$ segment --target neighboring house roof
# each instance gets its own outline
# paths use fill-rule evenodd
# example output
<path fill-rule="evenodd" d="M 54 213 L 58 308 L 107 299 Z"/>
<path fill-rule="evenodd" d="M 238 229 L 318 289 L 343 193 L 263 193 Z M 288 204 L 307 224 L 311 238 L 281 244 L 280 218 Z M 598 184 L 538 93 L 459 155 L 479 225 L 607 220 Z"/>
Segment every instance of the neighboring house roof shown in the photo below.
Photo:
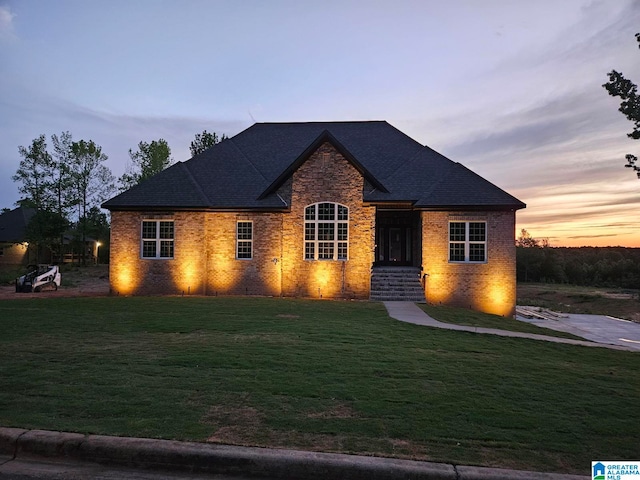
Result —
<path fill-rule="evenodd" d="M 458 208 L 517 209 L 524 208 L 525 204 L 463 166 L 418 143 L 385 121 L 358 122 L 258 123 L 185 162 L 180 162 L 104 203 L 102 207 L 114 210 L 137 209 L 280 209 L 288 207 L 275 192 L 311 154 L 325 141 L 329 142 L 362 173 L 368 186 L 363 193 L 363 200 L 376 203 L 389 202 L 410 202 L 417 208 Z"/>
<path fill-rule="evenodd" d="M 26 230 L 29 223 L 35 214 L 37 210 L 27 207 L 19 207 L 15 209 L 0 215 L 0 242 L 9 243 L 21 243 L 26 241 Z M 67 244 L 77 239 L 73 232 L 66 232 L 63 236 L 63 243 Z M 85 235 L 85 243 L 93 243 L 98 240 Z"/>
<path fill-rule="evenodd" d="M 29 222 L 35 214 L 35 209 L 24 207 L 19 207 L 15 209 L 0 215 L 0 242 L 13 243 L 21 243 L 25 241 L 26 235 L 26 229 Z"/>

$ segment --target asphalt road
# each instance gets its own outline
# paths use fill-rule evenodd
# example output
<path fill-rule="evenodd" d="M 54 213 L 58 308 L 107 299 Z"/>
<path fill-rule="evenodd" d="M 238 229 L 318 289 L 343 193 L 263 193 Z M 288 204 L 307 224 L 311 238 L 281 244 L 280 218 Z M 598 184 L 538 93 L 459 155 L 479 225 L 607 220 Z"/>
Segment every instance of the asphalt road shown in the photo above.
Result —
<path fill-rule="evenodd" d="M 255 479 L 255 477 L 219 475 L 193 474 L 186 472 L 169 472 L 153 470 L 131 469 L 88 463 L 61 461 L 43 461 L 35 458 L 28 460 L 24 459 L 8 460 L 4 464 L 0 458 L 0 479 L 15 480 L 114 480 L 122 479 L 127 480 L 246 480 Z"/>

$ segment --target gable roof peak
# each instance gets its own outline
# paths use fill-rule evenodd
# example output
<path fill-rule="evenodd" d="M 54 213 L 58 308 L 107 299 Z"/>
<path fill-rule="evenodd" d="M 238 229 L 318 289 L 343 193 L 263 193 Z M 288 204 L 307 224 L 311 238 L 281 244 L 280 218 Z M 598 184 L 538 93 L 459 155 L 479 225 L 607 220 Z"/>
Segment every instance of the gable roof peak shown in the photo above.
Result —
<path fill-rule="evenodd" d="M 264 191 L 258 198 L 263 199 L 277 190 L 302 164 L 308 160 L 311 155 L 323 144 L 327 142 L 331 144 L 339 153 L 343 155 L 348 162 L 353 165 L 356 170 L 362 174 L 365 179 L 382 192 L 389 193 L 385 186 L 373 175 L 364 166 L 328 129 L 324 129 L 320 133 L 299 155 Z"/>

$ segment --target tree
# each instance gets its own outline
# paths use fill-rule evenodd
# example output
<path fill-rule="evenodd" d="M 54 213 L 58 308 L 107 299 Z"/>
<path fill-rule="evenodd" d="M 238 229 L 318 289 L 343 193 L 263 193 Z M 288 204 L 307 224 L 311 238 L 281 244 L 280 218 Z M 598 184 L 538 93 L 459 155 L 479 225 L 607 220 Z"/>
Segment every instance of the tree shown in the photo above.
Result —
<path fill-rule="evenodd" d="M 53 192 L 53 180 L 55 173 L 55 163 L 52 157 L 48 152 L 45 134 L 34 139 L 29 147 L 19 146 L 18 151 L 22 157 L 18 169 L 12 179 L 20 184 L 18 188 L 23 197 L 18 203 L 22 207 L 35 209 L 35 213 L 27 225 L 26 240 L 30 245 L 31 249 L 35 250 L 36 262 L 42 261 L 43 246 L 48 247 L 52 252 L 67 224 L 57 216 L 52 214 L 55 204 L 55 196 Z"/>
<path fill-rule="evenodd" d="M 525 248 L 540 247 L 540 241 L 532 237 L 530 233 L 526 229 L 522 229 L 520 236 L 516 240 L 516 246 Z"/>
<path fill-rule="evenodd" d="M 19 183 L 19 191 L 24 197 L 16 203 L 23 207 L 32 208 L 36 210 L 27 227 L 27 240 L 35 246 L 39 258 L 42 254 L 40 246 L 47 246 L 52 252 L 56 250 L 56 245 L 62 247 L 64 231 L 68 228 L 71 209 L 74 205 L 78 207 L 78 219 L 77 224 L 81 230 L 83 243 L 85 238 L 87 211 L 107 198 L 114 190 L 114 179 L 110 171 L 103 163 L 107 157 L 93 141 L 86 141 L 73 142 L 71 134 L 67 131 L 58 136 L 52 134 L 53 156 L 48 152 L 45 135 L 41 135 L 28 147 L 18 146 L 22 159 L 13 180 Z"/>
<path fill-rule="evenodd" d="M 68 218 L 71 210 L 77 200 L 74 193 L 73 182 L 71 171 L 71 166 L 73 162 L 72 154 L 72 136 L 70 132 L 66 131 L 61 133 L 59 137 L 55 134 L 51 136 L 53 147 L 53 176 L 51 180 L 51 187 L 54 198 L 54 210 L 59 217 Z M 63 247 L 59 249 L 60 262 L 64 261 L 64 254 Z M 64 231 L 60 231 L 60 247 L 64 244 Z"/>
<path fill-rule="evenodd" d="M 51 261 L 58 254 L 62 252 L 56 252 L 62 245 L 60 239 L 69 225 L 69 223 L 66 218 L 56 212 L 38 209 L 27 225 L 25 233 L 25 240 L 30 244 L 35 245 L 37 264 L 44 260 L 42 247 L 46 247 L 51 254 L 51 258 L 46 258 L 47 262 Z"/>
<path fill-rule="evenodd" d="M 533 281 L 540 281 L 541 270 L 545 259 L 549 251 L 548 247 L 549 245 L 547 238 L 541 240 L 534 238 L 526 229 L 522 229 L 520 235 L 516 240 L 516 263 L 517 277 L 518 281 L 522 281 L 526 282 Z"/>
<path fill-rule="evenodd" d="M 131 148 L 129 154 L 132 162 L 127 168 L 124 174 L 120 177 L 119 181 L 122 191 L 126 190 L 148 178 L 162 171 L 172 164 L 171 154 L 171 150 L 165 139 L 159 139 L 149 143 L 141 141 L 138 145 L 138 150 L 134 152 Z"/>
<path fill-rule="evenodd" d="M 190 149 L 192 157 L 193 157 L 203 152 L 209 148 L 220 142 L 225 140 L 228 138 L 224 133 L 220 139 L 219 139 L 217 134 L 214 132 L 210 133 L 205 130 L 200 134 L 196 134 L 194 141 L 192 141 L 190 145 Z"/>
<path fill-rule="evenodd" d="M 51 136 L 53 147 L 53 177 L 51 180 L 51 187 L 55 197 L 55 211 L 62 216 L 68 216 L 69 211 L 76 201 L 73 186 L 73 179 L 71 169 L 73 163 L 72 140 L 72 136 L 70 132 L 66 131 L 61 133 L 59 137 L 55 134 Z"/>
<path fill-rule="evenodd" d="M 625 115 L 627 119 L 634 123 L 634 127 L 631 133 L 627 134 L 632 139 L 640 139 L 640 97 L 637 91 L 637 85 L 625 78 L 623 74 L 613 69 L 608 75 L 610 81 L 602 85 L 612 97 L 620 97 L 621 101 L 619 111 Z M 632 168 L 640 180 L 640 165 L 637 164 L 638 158 L 634 155 L 628 153 L 625 157 L 627 161 L 625 167 Z M 640 49 L 640 33 L 636 33 L 635 37 Z"/>
<path fill-rule="evenodd" d="M 77 142 L 72 142 L 71 148 L 72 156 L 71 172 L 76 193 L 76 202 L 78 206 L 78 220 L 83 248 L 82 261 L 86 263 L 84 246 L 87 232 L 87 214 L 91 207 L 97 206 L 109 196 L 115 189 L 115 179 L 109 169 L 103 163 L 109 158 L 102 151 L 101 147 L 95 144 L 92 140 L 87 141 L 81 140 Z"/>
<path fill-rule="evenodd" d="M 88 211 L 86 217 L 80 220 L 78 227 L 78 231 L 84 231 L 86 235 L 98 241 L 101 247 L 98 251 L 101 263 L 108 261 L 109 254 L 110 226 L 107 215 L 96 206 L 92 206 Z M 79 245 L 80 248 L 85 248 L 85 245 Z"/>
<path fill-rule="evenodd" d="M 30 147 L 18 146 L 19 154 L 23 157 L 16 172 L 12 177 L 13 180 L 20 183 L 18 190 L 31 205 L 35 210 L 48 210 L 54 205 L 54 200 L 52 197 L 52 180 L 54 167 L 54 163 L 51 156 L 47 151 L 47 147 L 45 135 L 44 134 L 33 140 Z"/>

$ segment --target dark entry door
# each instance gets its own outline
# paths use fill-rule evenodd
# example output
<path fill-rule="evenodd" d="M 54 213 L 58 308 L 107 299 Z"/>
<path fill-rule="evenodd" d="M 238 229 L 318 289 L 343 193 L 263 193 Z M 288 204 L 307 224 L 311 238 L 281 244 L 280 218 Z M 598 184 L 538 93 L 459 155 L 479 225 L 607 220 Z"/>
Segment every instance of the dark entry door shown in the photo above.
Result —
<path fill-rule="evenodd" d="M 377 220 L 376 237 L 376 265 L 403 266 L 411 266 L 413 261 L 412 254 L 413 227 L 410 214 L 402 212 L 385 212 L 382 214 L 378 214 Z"/>

